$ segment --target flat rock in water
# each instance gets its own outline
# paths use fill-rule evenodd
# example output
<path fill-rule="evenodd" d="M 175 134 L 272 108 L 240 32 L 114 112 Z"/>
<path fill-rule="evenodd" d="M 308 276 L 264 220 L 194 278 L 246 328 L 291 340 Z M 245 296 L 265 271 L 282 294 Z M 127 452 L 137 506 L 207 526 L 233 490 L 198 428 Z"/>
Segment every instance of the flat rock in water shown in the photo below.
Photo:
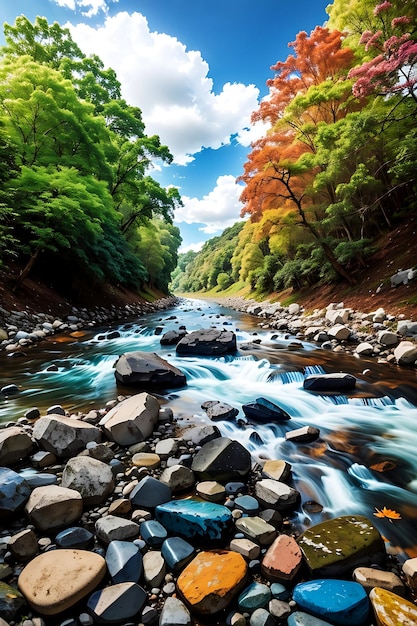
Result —
<path fill-rule="evenodd" d="M 171 330 L 166 332 L 161 336 L 160 343 L 162 345 L 174 345 L 178 343 L 187 333 L 187 331 L 185 330 Z"/>
<path fill-rule="evenodd" d="M 2 524 L 8 520 L 25 505 L 31 493 L 31 489 L 25 479 L 16 472 L 6 467 L 0 467 L 0 523 Z"/>
<path fill-rule="evenodd" d="M 238 442 L 225 437 L 219 437 L 208 442 L 198 451 L 193 460 L 191 468 L 200 480 L 216 480 L 220 482 L 225 482 L 244 477 L 249 474 L 251 467 L 251 456 L 248 450 Z"/>
<path fill-rule="evenodd" d="M 413 603 L 385 589 L 376 587 L 370 591 L 369 597 L 376 617 L 378 626 L 415 626 L 417 623 L 417 606 Z"/>
<path fill-rule="evenodd" d="M 170 534 L 178 535 L 191 541 L 195 540 L 202 543 L 219 542 L 225 541 L 228 538 L 233 526 L 233 518 L 230 510 L 222 505 L 204 501 L 190 500 L 178 500 L 165 503 L 156 507 L 155 514 L 156 518 Z"/>
<path fill-rule="evenodd" d="M 34 558 L 22 571 L 18 580 L 18 586 L 22 594 L 33 609 L 46 616 L 59 614 L 71 607 L 94 590 L 106 574 L 106 564 L 104 558 L 93 552 L 81 550 L 64 550 L 46 552 Z"/>
<path fill-rule="evenodd" d="M 308 376 L 304 379 L 303 386 L 305 390 L 320 392 L 348 391 L 354 389 L 356 385 L 356 378 L 348 373 L 334 373 L 330 374 L 313 374 Z"/>
<path fill-rule="evenodd" d="M 145 392 L 142 392 L 124 400 L 111 409 L 102 419 L 99 424 L 104 430 L 106 434 L 110 439 L 123 446 L 130 446 L 143 441 L 151 435 L 158 421 L 158 418 L 160 406 L 158 400 L 153 396 Z"/>
<path fill-rule="evenodd" d="M 101 624 L 119 624 L 132 619 L 139 614 L 147 599 L 147 595 L 143 588 L 137 584 L 132 582 L 126 582 L 124 583 L 118 583 L 97 591 L 90 596 L 87 603 L 88 609 L 91 614 L 96 621 Z"/>
<path fill-rule="evenodd" d="M 365 516 L 342 516 L 311 527 L 304 532 L 298 539 L 298 543 L 303 553 L 307 565 L 313 576 L 341 576 L 346 574 L 350 575 L 356 567 L 383 563 L 386 557 L 385 545 L 381 536 L 377 529 Z"/>
<path fill-rule="evenodd" d="M 109 542 L 105 558 L 108 570 L 113 583 L 130 582 L 139 582 L 142 572 L 143 567 L 142 558 L 142 554 L 138 546 L 132 542 L 128 541 L 116 541 Z"/>
<path fill-rule="evenodd" d="M 180 370 L 172 365 L 155 353 L 151 353 L 138 351 L 128 352 L 120 356 L 115 365 L 115 376 L 118 383 L 139 387 L 143 389 L 166 388 L 177 388 L 186 385 L 186 377 Z"/>
<path fill-rule="evenodd" d="M 199 553 L 182 572 L 178 578 L 177 585 L 179 592 L 191 609 L 203 615 L 212 615 L 227 607 L 246 582 L 248 567 L 243 557 L 237 553 L 225 550 L 205 551 Z"/>
<path fill-rule="evenodd" d="M 236 335 L 232 331 L 212 329 L 200 329 L 192 332 L 184 336 L 178 343 L 176 347 L 177 354 L 182 355 L 191 355 L 193 354 L 211 356 L 215 356 L 235 353 L 237 349 Z"/>
<path fill-rule="evenodd" d="M 366 623 L 369 615 L 370 605 L 366 592 L 360 584 L 355 582 L 335 579 L 316 579 L 316 580 L 300 583 L 293 589 L 293 599 L 297 604 L 299 608 L 319 618 L 323 618 L 336 626 L 359 626 Z"/>

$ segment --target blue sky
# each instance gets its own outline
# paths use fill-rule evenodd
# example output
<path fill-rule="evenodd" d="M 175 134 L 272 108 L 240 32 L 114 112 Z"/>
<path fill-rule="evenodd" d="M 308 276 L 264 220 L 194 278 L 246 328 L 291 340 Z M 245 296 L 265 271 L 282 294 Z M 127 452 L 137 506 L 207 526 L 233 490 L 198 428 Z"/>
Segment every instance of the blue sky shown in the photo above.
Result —
<path fill-rule="evenodd" d="M 251 141 L 264 131 L 250 126 L 250 115 L 268 93 L 266 81 L 273 76 L 270 66 L 292 53 L 288 45 L 302 29 L 309 33 L 316 25 L 323 25 L 327 18 L 325 9 L 331 0 L 109 0 L 0 0 L 0 22 L 14 23 L 16 16 L 23 14 L 33 22 L 37 14 L 70 28 L 73 37 L 85 54 L 97 54 L 106 66 L 114 69 L 122 86 L 123 97 L 131 104 L 142 109 L 147 134 L 158 134 L 174 156 L 174 163 L 168 167 L 154 169 L 151 173 L 163 186 L 174 185 L 179 188 L 185 206 L 176 213 L 175 224 L 180 228 L 183 239 L 182 250 L 197 249 L 209 238 L 219 234 L 238 220 L 241 208 L 239 198 L 241 187 L 234 181 L 242 172 Z"/>

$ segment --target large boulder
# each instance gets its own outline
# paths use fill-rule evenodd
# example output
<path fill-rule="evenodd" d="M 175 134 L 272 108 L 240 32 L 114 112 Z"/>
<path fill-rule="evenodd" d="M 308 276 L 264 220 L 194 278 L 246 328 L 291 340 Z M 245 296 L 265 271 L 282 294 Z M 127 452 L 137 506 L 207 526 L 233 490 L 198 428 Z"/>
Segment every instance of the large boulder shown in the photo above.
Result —
<path fill-rule="evenodd" d="M 126 446 L 130 446 L 143 441 L 151 435 L 154 430 L 158 420 L 160 406 L 158 400 L 153 396 L 145 392 L 135 395 L 121 402 L 108 412 L 99 423 L 109 438 L 120 445 Z"/>
<path fill-rule="evenodd" d="M 227 330 L 207 329 L 201 329 L 192 332 L 183 337 L 178 343 L 176 347 L 177 354 L 182 355 L 202 355 L 215 356 L 235 353 L 237 349 L 236 335 L 231 331 Z"/>
<path fill-rule="evenodd" d="M 119 357 L 115 365 L 115 373 L 116 381 L 124 385 L 135 386 L 144 389 L 181 387 L 186 385 L 186 377 L 180 370 L 165 360 L 155 353 L 151 353 L 139 351 L 125 353 Z"/>
<path fill-rule="evenodd" d="M 41 531 L 58 529 L 72 524 L 81 518 L 83 510 L 83 503 L 81 494 L 75 490 L 62 487 L 55 485 L 42 486 L 34 489 L 27 502 L 25 507 L 25 511 L 30 521 Z"/>
<path fill-rule="evenodd" d="M 27 433 L 21 428 L 17 426 L 12 426 L 0 430 L 0 465 L 7 466 L 15 464 L 28 455 L 32 449 L 33 445 L 33 442 Z"/>
<path fill-rule="evenodd" d="M 67 462 L 63 472 L 61 486 L 67 488 L 76 490 L 81 494 L 83 501 L 86 505 L 94 505 L 102 503 L 114 489 L 114 480 L 113 473 L 110 466 L 96 459 L 86 456 L 79 456 L 71 459 Z"/>
<path fill-rule="evenodd" d="M 100 443 L 102 435 L 100 429 L 83 421 L 54 414 L 50 414 L 37 420 L 33 429 L 33 437 L 38 442 L 39 446 L 59 457 L 70 457 L 75 455 L 84 450 L 87 444 L 91 442 L 95 442 Z"/>

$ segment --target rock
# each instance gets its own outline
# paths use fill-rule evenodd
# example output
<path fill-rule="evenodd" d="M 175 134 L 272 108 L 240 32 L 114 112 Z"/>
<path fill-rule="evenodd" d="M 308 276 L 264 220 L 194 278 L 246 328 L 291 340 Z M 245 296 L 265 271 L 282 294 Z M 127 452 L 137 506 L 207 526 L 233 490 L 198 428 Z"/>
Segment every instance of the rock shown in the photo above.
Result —
<path fill-rule="evenodd" d="M 266 584 L 260 583 L 254 581 L 241 592 L 238 598 L 238 606 L 241 611 L 246 612 L 252 612 L 258 608 L 262 608 L 267 606 L 271 598 L 271 593 L 270 589 Z"/>
<path fill-rule="evenodd" d="M 158 521 L 154 520 L 149 520 L 141 523 L 140 528 L 141 537 L 145 541 L 148 546 L 153 547 L 160 547 L 167 537 L 167 532 L 165 528 Z"/>
<path fill-rule="evenodd" d="M 220 502 L 224 501 L 226 492 L 224 486 L 216 481 L 203 481 L 198 483 L 196 487 L 196 491 L 197 495 L 205 500 L 212 502 Z"/>
<path fill-rule="evenodd" d="M 31 493 L 31 489 L 26 480 L 17 473 L 10 469 L 5 467 L 0 467 L 0 524 L 3 524 L 7 521 L 25 505 Z"/>
<path fill-rule="evenodd" d="M 90 593 L 99 584 L 106 574 L 106 566 L 104 558 L 93 552 L 81 550 L 60 550 L 58 559 L 56 551 L 46 552 L 36 557 L 25 566 L 18 579 L 18 586 L 22 594 L 33 609 L 42 615 L 49 616 L 61 613 L 73 606 Z"/>
<path fill-rule="evenodd" d="M 189 543 L 180 537 L 174 537 L 168 537 L 163 543 L 161 547 L 161 553 L 167 565 L 168 569 L 177 575 L 195 556 L 195 548 Z"/>
<path fill-rule="evenodd" d="M 417 344 L 410 341 L 401 341 L 398 346 L 394 350 L 394 356 L 396 360 L 399 365 L 407 365 L 414 364 L 417 360 Z"/>
<path fill-rule="evenodd" d="M 46 486 L 35 488 L 31 494 L 25 506 L 25 511 L 30 521 L 40 530 L 52 530 L 72 524 L 80 519 L 83 511 L 83 503 L 81 494 L 77 491 L 55 485 Z"/>
<path fill-rule="evenodd" d="M 173 493 L 178 493 L 186 490 L 194 486 L 195 482 L 195 476 L 193 471 L 189 468 L 179 464 L 175 464 L 163 471 L 160 477 L 160 481 L 168 486 Z"/>
<path fill-rule="evenodd" d="M 289 616 L 287 620 L 287 626 L 333 626 L 330 623 L 321 619 L 308 614 L 301 611 L 296 611 Z"/>
<path fill-rule="evenodd" d="M 347 324 L 350 316 L 350 309 L 327 309 L 325 317 L 331 324 L 343 325 Z"/>
<path fill-rule="evenodd" d="M 234 552 L 223 550 L 218 551 L 202 551 L 187 565 L 178 578 L 177 583 L 178 590 L 191 610 L 204 615 L 212 615 L 226 608 L 243 587 L 245 583 L 248 569 L 245 561 L 242 556 Z"/>
<path fill-rule="evenodd" d="M 14 621 L 22 609 L 26 607 L 25 597 L 14 587 L 1 581 L 0 582 L 0 619 Z"/>
<path fill-rule="evenodd" d="M 76 490 L 81 494 L 83 501 L 87 506 L 101 504 L 114 489 L 114 478 L 111 468 L 106 464 L 91 457 L 83 456 L 78 456 L 69 460 L 65 466 L 62 477 L 61 486 L 67 488 Z"/>
<path fill-rule="evenodd" d="M 55 539 L 55 543 L 61 548 L 85 549 L 92 546 L 94 542 L 94 534 L 87 529 L 82 527 L 69 527 L 56 535 Z"/>
<path fill-rule="evenodd" d="M 258 516 L 254 516 L 252 517 L 244 517 L 237 519 L 235 524 L 237 531 L 243 533 L 245 537 L 262 546 L 269 545 L 273 542 L 277 534 L 276 528 Z"/>
<path fill-rule="evenodd" d="M 186 386 L 186 377 L 180 370 L 170 364 L 155 353 L 136 351 L 126 353 L 120 356 L 115 365 L 115 376 L 118 383 L 125 385 L 130 385 L 145 389 L 176 388 Z"/>
<path fill-rule="evenodd" d="M 170 438 L 163 439 L 157 442 L 155 448 L 155 452 L 161 459 L 166 460 L 170 457 L 175 456 L 178 450 L 179 446 L 179 440 L 172 437 L 168 437 Z"/>
<path fill-rule="evenodd" d="M 143 566 L 145 582 L 150 589 L 161 586 L 166 574 L 166 564 L 160 551 L 152 550 L 153 551 L 146 552 L 143 557 Z"/>
<path fill-rule="evenodd" d="M 239 411 L 235 408 L 228 404 L 223 402 L 214 402 L 208 406 L 206 411 L 209 418 L 214 421 L 227 420 L 232 420 L 238 415 Z"/>
<path fill-rule="evenodd" d="M 188 332 L 184 329 L 182 330 L 172 330 L 165 332 L 162 336 L 160 340 L 160 345 L 176 345 Z"/>
<path fill-rule="evenodd" d="M 57 461 L 57 457 L 53 453 L 46 451 L 40 451 L 33 454 L 30 458 L 31 462 L 33 466 L 42 469 L 54 465 Z"/>
<path fill-rule="evenodd" d="M 158 506 L 171 500 L 172 494 L 170 487 L 159 480 L 150 476 L 145 476 L 136 486 L 131 492 L 129 497 L 131 502 L 134 507 L 149 509 L 153 509 Z"/>
<path fill-rule="evenodd" d="M 360 356 L 364 356 L 373 354 L 374 350 L 374 349 L 373 345 L 369 342 L 362 342 L 357 345 L 357 346 L 354 352 Z"/>
<path fill-rule="evenodd" d="M 360 584 L 350 581 L 330 579 L 316 579 L 316 580 L 300 583 L 293 589 L 293 599 L 299 608 L 317 617 L 322 618 L 337 626 L 348 626 L 364 624 L 368 618 L 370 606 L 366 592 Z"/>
<path fill-rule="evenodd" d="M 186 429 L 183 434 L 183 439 L 188 442 L 195 446 L 198 445 L 202 446 L 208 442 L 214 439 L 221 437 L 220 429 L 215 425 L 211 424 L 205 424 L 203 425 L 199 425 L 192 427 Z"/>
<path fill-rule="evenodd" d="M 176 346 L 176 353 L 180 355 L 201 355 L 216 356 L 235 353 L 237 349 L 236 335 L 232 332 L 224 329 L 220 330 L 214 329 L 201 329 L 189 333 L 182 338 Z"/>
<path fill-rule="evenodd" d="M 192 626 L 194 622 L 186 606 L 178 598 L 168 597 L 165 601 L 159 617 L 159 626 Z"/>
<path fill-rule="evenodd" d="M 314 577 L 323 576 L 341 576 L 349 574 L 357 567 L 383 563 L 386 557 L 385 545 L 377 529 L 365 516 L 342 516 L 311 527 L 299 537 L 298 542 L 311 573 Z"/>
<path fill-rule="evenodd" d="M 8 544 L 8 547 L 14 558 L 20 561 L 26 561 L 34 557 L 38 551 L 38 545 L 37 538 L 33 530 L 29 529 L 25 529 L 12 536 Z"/>
<path fill-rule="evenodd" d="M 311 426 L 304 426 L 299 428 L 285 433 L 285 437 L 286 441 L 295 442 L 312 442 L 318 439 L 320 435 L 320 431 L 319 428 Z"/>
<path fill-rule="evenodd" d="M 109 543 L 116 540 L 123 541 L 128 541 L 138 537 L 139 535 L 139 525 L 135 522 L 111 515 L 108 515 L 97 520 L 95 527 L 96 533 L 98 538 L 105 543 Z"/>
<path fill-rule="evenodd" d="M 303 388 L 309 391 L 325 392 L 328 391 L 348 391 L 354 389 L 356 385 L 356 378 L 350 374 L 344 373 L 334 373 L 330 374 L 314 374 L 306 376 L 303 383 Z"/>
<path fill-rule="evenodd" d="M 279 511 L 283 511 L 292 508 L 297 505 L 300 499 L 300 493 L 285 483 L 268 478 L 259 480 L 255 485 L 255 495 L 263 506 L 266 508 L 271 508 Z"/>
<path fill-rule="evenodd" d="M 395 333 L 390 331 L 384 330 L 382 330 L 378 332 L 377 337 L 377 341 L 382 345 L 392 347 L 392 346 L 396 346 L 399 342 L 399 336 Z"/>
<path fill-rule="evenodd" d="M 228 539 L 233 526 L 233 520 L 231 512 L 225 506 L 209 502 L 201 502 L 196 500 L 188 499 L 186 500 L 178 500 L 167 502 L 156 507 L 155 512 L 155 518 L 162 524 L 169 534 L 177 535 L 191 541 L 195 541 L 199 543 L 208 544 L 212 542 L 221 543 Z"/>
<path fill-rule="evenodd" d="M 33 442 L 27 433 L 21 428 L 17 426 L 11 426 L 0 430 L 0 466 L 8 466 L 16 464 L 28 455 L 33 447 Z"/>
<path fill-rule="evenodd" d="M 417 606 L 413 603 L 385 589 L 375 587 L 370 592 L 369 597 L 376 619 L 377 626 L 389 626 L 393 625 L 410 626 L 414 626 L 417 622 Z"/>
<path fill-rule="evenodd" d="M 134 582 L 138 583 L 142 575 L 143 563 L 142 554 L 139 548 L 135 543 L 128 541 L 120 541 L 116 540 L 110 542 L 106 552 L 105 559 L 109 574 L 113 583 L 130 582 Z"/>
<path fill-rule="evenodd" d="M 262 478 L 269 478 L 281 482 L 286 482 L 290 479 L 291 475 L 291 465 L 283 460 L 267 460 L 264 464 L 262 468 Z"/>
<path fill-rule="evenodd" d="M 133 582 L 125 582 L 111 585 L 95 592 L 89 597 L 87 605 L 89 611 L 95 621 L 100 624 L 120 624 L 134 619 L 141 611 L 147 599 L 147 595 L 143 588 Z"/>
<path fill-rule="evenodd" d="M 349 328 L 346 326 L 342 324 L 336 324 L 327 331 L 328 335 L 332 338 L 336 339 L 338 341 L 342 341 L 347 340 L 350 336 L 351 332 Z"/>
<path fill-rule="evenodd" d="M 249 626 L 276 626 L 276 621 L 274 617 L 269 613 L 269 611 L 263 608 L 258 608 L 250 615 L 249 622 Z"/>
<path fill-rule="evenodd" d="M 405 596 L 406 593 L 404 584 L 400 578 L 395 574 L 393 572 L 380 570 L 380 569 L 364 567 L 358 567 L 353 572 L 353 580 L 361 584 L 368 593 L 375 587 L 386 589 L 400 596 Z"/>
<path fill-rule="evenodd" d="M 242 405 L 242 409 L 246 417 L 251 420 L 259 422 L 264 422 L 285 421 L 291 419 L 290 415 L 279 406 L 264 398 L 261 397 L 256 399 L 256 401 Z"/>
<path fill-rule="evenodd" d="M 157 469 L 161 463 L 161 459 L 159 455 L 154 453 L 148 452 L 140 452 L 133 455 L 132 460 L 132 464 L 137 467 L 144 467 L 150 469 Z"/>
<path fill-rule="evenodd" d="M 251 468 L 251 454 L 238 442 L 225 437 L 221 437 L 206 443 L 198 452 L 194 457 L 191 468 L 200 480 L 215 480 L 221 482 L 229 481 L 247 476 Z"/>
<path fill-rule="evenodd" d="M 155 397 L 145 392 L 135 395 L 121 402 L 108 412 L 100 422 L 99 424 L 110 439 L 123 446 L 129 446 L 143 441 L 151 435 L 158 422 L 159 404 Z"/>
<path fill-rule="evenodd" d="M 235 510 L 239 510 L 243 513 L 249 515 L 249 516 L 258 514 L 260 506 L 258 500 L 252 496 L 248 495 L 243 495 L 235 498 L 234 502 L 235 506 Z"/>
<path fill-rule="evenodd" d="M 280 535 L 274 541 L 267 551 L 261 563 L 261 569 L 266 578 L 271 581 L 278 582 L 284 582 L 293 581 L 300 569 L 303 561 L 301 549 L 293 537 L 286 535 Z"/>
<path fill-rule="evenodd" d="M 77 454 L 86 447 L 87 443 L 94 441 L 98 443 L 101 441 L 101 432 L 99 428 L 79 420 L 62 416 L 52 414 L 38 419 L 33 428 L 33 437 L 41 447 L 59 457 L 63 457 L 67 458 Z"/>
<path fill-rule="evenodd" d="M 417 592 L 417 557 L 413 557 L 415 558 L 408 559 L 403 563 L 402 568 L 402 572 L 404 575 L 408 586 L 414 593 Z M 394 592 L 399 593 L 393 589 L 389 589 Z M 381 587 L 383 585 L 377 585 Z"/>

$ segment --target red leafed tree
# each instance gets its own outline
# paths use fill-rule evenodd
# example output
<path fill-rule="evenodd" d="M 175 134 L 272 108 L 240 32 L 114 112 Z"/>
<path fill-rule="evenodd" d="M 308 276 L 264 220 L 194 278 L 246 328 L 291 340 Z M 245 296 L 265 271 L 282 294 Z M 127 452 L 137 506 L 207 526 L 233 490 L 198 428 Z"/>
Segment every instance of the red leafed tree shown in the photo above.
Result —
<path fill-rule="evenodd" d="M 350 82 L 344 80 L 353 62 L 352 50 L 342 48 L 343 35 L 338 31 L 330 31 L 326 28 L 316 27 L 309 37 L 304 31 L 298 34 L 295 41 L 289 44 L 295 51 L 295 55 L 289 55 L 285 62 L 278 62 L 272 68 L 275 72 L 275 77 L 267 82 L 271 95 L 261 103 L 258 111 L 253 114 L 253 122 L 261 120 L 271 124 L 271 129 L 266 136 L 254 143 L 252 151 L 244 168 L 244 174 L 238 179 L 246 185 L 241 197 L 244 207 L 241 215 L 250 214 L 253 220 L 259 220 L 265 210 L 281 208 L 287 212 L 290 205 L 298 216 L 298 223 L 307 229 L 319 244 L 338 275 L 349 282 L 354 282 L 351 274 L 345 271 L 334 255 L 321 228 L 313 196 L 308 192 L 317 170 L 301 157 L 315 151 L 314 141 L 315 129 L 320 122 L 333 123 L 346 114 L 349 107 L 339 106 L 352 97 Z M 341 86 L 331 91 L 328 86 L 337 84 Z"/>
<path fill-rule="evenodd" d="M 374 58 L 351 70 L 348 77 L 356 79 L 353 88 L 353 93 L 360 98 L 376 93 L 383 95 L 399 93 L 410 95 L 417 103 L 417 42 L 413 38 L 412 32 L 415 28 L 415 23 L 412 17 L 405 15 L 398 16 L 393 3 L 385 1 L 375 6 L 374 15 L 379 22 L 380 28 L 374 32 L 368 30 L 363 33 L 360 42 L 365 45 L 366 51 L 375 54 Z"/>

